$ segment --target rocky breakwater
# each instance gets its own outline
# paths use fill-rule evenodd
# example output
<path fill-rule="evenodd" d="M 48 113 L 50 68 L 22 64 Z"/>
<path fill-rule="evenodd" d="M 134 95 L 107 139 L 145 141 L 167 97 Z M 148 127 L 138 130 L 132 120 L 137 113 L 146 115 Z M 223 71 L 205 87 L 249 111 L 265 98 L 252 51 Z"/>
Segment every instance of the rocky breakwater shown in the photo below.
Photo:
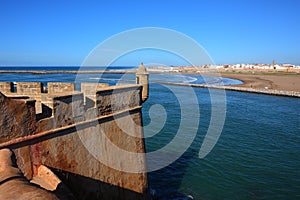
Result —
<path fill-rule="evenodd" d="M 176 83 L 164 82 L 157 82 L 160 84 L 172 85 L 179 86 L 184 86 L 195 87 L 204 88 L 219 89 L 235 91 L 240 92 L 244 92 L 262 94 L 269 95 L 280 96 L 293 97 L 300 98 L 300 92 L 294 91 L 285 91 L 272 89 L 264 88 L 258 89 L 260 88 L 251 88 L 234 86 L 228 85 L 230 86 L 218 85 L 214 85 L 196 84 Z"/>

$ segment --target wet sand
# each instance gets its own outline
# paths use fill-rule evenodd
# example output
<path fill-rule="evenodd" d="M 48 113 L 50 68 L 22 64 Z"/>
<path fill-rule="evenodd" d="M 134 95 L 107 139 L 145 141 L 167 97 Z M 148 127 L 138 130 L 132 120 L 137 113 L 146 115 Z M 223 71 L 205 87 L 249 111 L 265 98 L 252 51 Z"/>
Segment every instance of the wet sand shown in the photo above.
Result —
<path fill-rule="evenodd" d="M 255 89 L 272 90 L 285 91 L 300 92 L 300 71 L 289 72 L 285 71 L 267 70 L 235 70 L 235 72 L 231 71 L 218 70 L 212 69 L 203 69 L 199 70 L 191 69 L 193 70 L 183 68 L 181 72 L 177 70 L 165 72 L 153 69 L 148 72 L 152 73 L 156 73 L 187 74 L 192 74 L 204 76 L 220 76 L 226 78 L 230 78 L 240 80 L 245 84 L 235 85 L 233 86 L 244 88 Z"/>
<path fill-rule="evenodd" d="M 257 72 L 253 73 L 253 71 L 235 72 L 221 72 L 217 71 L 213 72 L 209 71 L 204 71 L 199 74 L 199 72 L 190 71 L 186 71 L 182 74 L 196 74 L 204 76 L 220 76 L 224 78 L 230 78 L 240 80 L 244 83 L 243 84 L 220 86 L 211 86 L 203 84 L 195 84 L 179 83 L 175 83 L 161 82 L 162 84 L 166 84 L 182 86 L 198 87 L 207 88 L 222 89 L 235 91 L 242 92 L 254 93 L 279 96 L 295 97 L 300 98 L 300 73 L 291 73 L 271 72 L 267 73 L 263 72 Z M 169 73 L 174 73 L 173 71 Z"/>
<path fill-rule="evenodd" d="M 266 75 L 262 74 L 232 74 L 222 73 L 221 76 L 227 78 L 231 78 L 240 80 L 244 82 L 244 84 L 239 85 L 235 85 L 237 86 L 246 88 L 263 89 L 268 89 L 286 91 L 291 91 L 300 92 L 300 73 L 299 75 L 293 74 L 289 75 L 285 74 Z"/>

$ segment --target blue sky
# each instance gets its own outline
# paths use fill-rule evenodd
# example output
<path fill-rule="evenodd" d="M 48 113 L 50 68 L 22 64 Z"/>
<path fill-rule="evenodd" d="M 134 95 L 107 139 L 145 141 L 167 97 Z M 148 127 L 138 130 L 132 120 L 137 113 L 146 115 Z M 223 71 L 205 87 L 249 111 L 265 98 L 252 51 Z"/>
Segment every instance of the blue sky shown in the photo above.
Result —
<path fill-rule="evenodd" d="M 0 65 L 80 65 L 91 51 L 100 43 L 111 36 L 130 29 L 145 27 L 161 27 L 176 30 L 192 38 L 205 48 L 215 62 L 224 64 L 229 63 L 271 63 L 274 58 L 279 63 L 300 64 L 300 1 L 296 0 L 193 0 L 170 0 L 160 1 L 156 0 L 122 1 L 109 0 L 87 1 L 57 1 L 53 0 L 29 1 L 2 0 L 0 4 Z M 181 61 L 165 55 L 159 52 L 150 52 L 135 56 L 129 56 L 116 62 L 117 65 L 135 65 L 142 61 L 151 63 L 162 63 L 168 65 L 182 65 Z"/>

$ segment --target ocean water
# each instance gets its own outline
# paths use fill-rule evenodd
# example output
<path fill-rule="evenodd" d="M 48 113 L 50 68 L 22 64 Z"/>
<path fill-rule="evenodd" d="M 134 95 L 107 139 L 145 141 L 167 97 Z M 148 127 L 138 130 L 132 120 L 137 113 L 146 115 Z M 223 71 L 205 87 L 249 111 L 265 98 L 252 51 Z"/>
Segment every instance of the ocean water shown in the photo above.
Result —
<path fill-rule="evenodd" d="M 211 114 L 211 102 L 208 90 L 201 88 L 194 88 L 199 103 L 200 113 L 199 125 L 196 137 L 188 149 L 180 158 L 170 165 L 160 170 L 149 173 L 149 181 L 152 193 L 159 199 L 287 199 L 300 199 L 300 99 L 272 96 L 226 91 L 226 118 L 222 133 L 217 143 L 213 149 L 204 159 L 200 159 L 198 154 L 209 125 Z M 151 122 L 148 110 L 154 105 L 160 104 L 164 107 L 168 116 L 165 127 L 153 137 L 146 139 L 146 147 L 148 151 L 155 151 L 170 143 L 176 135 L 180 121 L 180 110 L 178 101 L 171 90 L 162 85 L 151 84 L 150 89 L 150 97 L 143 106 L 143 114 L 145 126 Z M 181 87 L 182 91 L 186 89 Z"/>
<path fill-rule="evenodd" d="M 145 129 L 147 153 L 155 152 L 171 144 L 171 152 L 164 152 L 162 157 L 149 159 L 147 165 L 152 166 L 162 162 L 166 162 L 172 153 L 183 153 L 180 157 L 169 165 L 148 174 L 150 189 L 155 199 L 294 199 L 300 199 L 300 99 L 283 97 L 226 91 L 226 114 L 225 123 L 218 141 L 210 153 L 205 158 L 199 159 L 199 151 L 211 121 L 212 101 L 208 89 L 202 88 L 191 88 L 179 86 L 167 86 L 156 83 L 160 81 L 197 83 L 205 83 L 201 76 L 189 75 L 178 76 L 170 75 L 150 75 L 151 84 L 149 98 L 143 105 L 143 118 Z M 77 89 L 82 81 L 95 82 L 105 82 L 110 84 L 134 82 L 134 75 L 108 74 L 101 76 L 94 74 L 7 74 L 0 74 L 0 81 L 40 81 L 46 83 L 52 81 L 60 81 L 75 82 Z M 195 132 L 195 136 L 186 150 L 182 150 L 182 144 L 172 144 L 182 123 L 185 127 L 182 138 L 188 140 L 191 132 Z M 235 84 L 241 82 L 231 79 L 223 79 L 224 84 Z M 213 77 L 208 79 L 208 84 L 217 84 L 221 82 Z M 192 118 L 191 123 L 184 121 L 188 117 Z M 199 110 L 200 115 L 196 115 L 195 105 Z M 191 126 L 196 119 L 198 126 Z"/>
<path fill-rule="evenodd" d="M 137 67 L 131 66 L 110 66 L 106 67 L 96 66 L 82 66 L 84 67 L 76 66 L 30 66 L 32 67 L 24 66 L 0 66 L 0 71 L 3 70 L 31 70 L 33 71 L 38 70 L 36 71 L 43 70 L 47 71 L 66 70 L 120 70 L 133 69 Z"/>

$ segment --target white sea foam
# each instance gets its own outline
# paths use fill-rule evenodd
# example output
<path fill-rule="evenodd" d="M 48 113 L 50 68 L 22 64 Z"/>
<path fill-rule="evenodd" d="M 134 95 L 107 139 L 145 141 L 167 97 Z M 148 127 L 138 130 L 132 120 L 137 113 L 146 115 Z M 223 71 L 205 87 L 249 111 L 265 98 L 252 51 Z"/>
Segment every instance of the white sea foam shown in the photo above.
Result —
<path fill-rule="evenodd" d="M 94 78 L 92 77 L 88 79 L 93 80 L 111 80 L 116 81 L 114 80 L 119 80 L 121 79 L 111 78 Z"/>
<path fill-rule="evenodd" d="M 184 77 L 188 80 L 184 80 L 183 83 L 189 83 L 199 80 L 195 77 L 188 76 Z"/>

